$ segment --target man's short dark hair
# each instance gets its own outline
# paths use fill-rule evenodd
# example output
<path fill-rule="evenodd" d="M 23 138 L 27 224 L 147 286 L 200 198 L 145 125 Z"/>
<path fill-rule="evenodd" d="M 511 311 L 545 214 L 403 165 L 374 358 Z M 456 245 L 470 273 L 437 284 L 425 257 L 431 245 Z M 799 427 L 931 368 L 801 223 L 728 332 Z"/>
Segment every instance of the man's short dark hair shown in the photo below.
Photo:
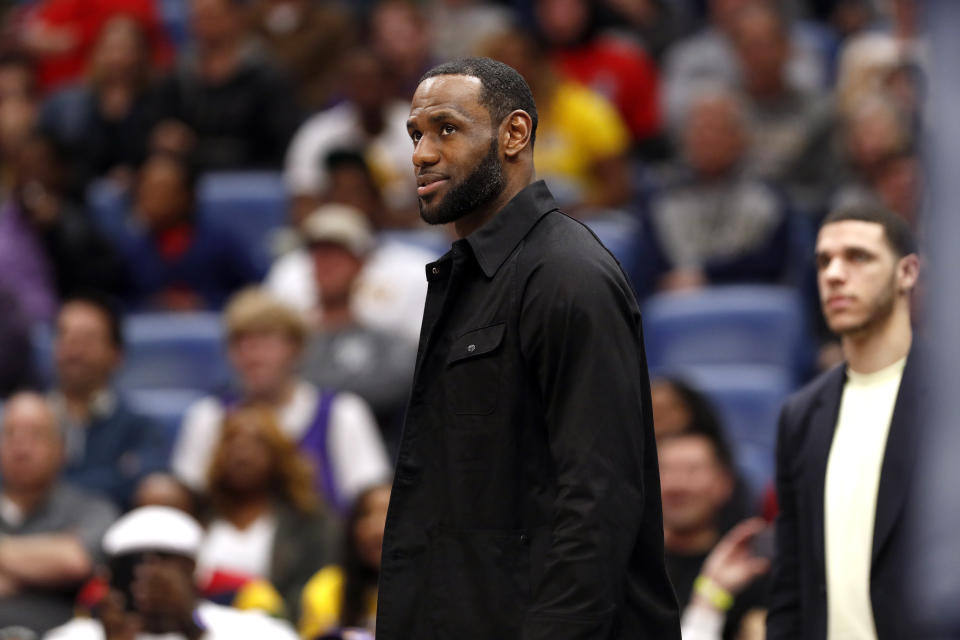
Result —
<path fill-rule="evenodd" d="M 116 349 L 123 350 L 124 346 L 123 321 L 121 307 L 113 297 L 105 293 L 93 290 L 78 292 L 67 297 L 61 305 L 61 309 L 72 303 L 85 304 L 96 308 L 102 315 L 106 321 L 109 340 Z"/>
<path fill-rule="evenodd" d="M 827 215 L 821 224 L 821 228 L 829 224 L 837 223 L 845 221 L 860 221 L 878 224 L 883 228 L 885 236 L 889 244 L 899 258 L 918 252 L 918 248 L 914 234 L 909 225 L 902 217 L 882 206 L 866 205 L 853 205 L 835 210 Z"/>
<path fill-rule="evenodd" d="M 533 96 L 528 84 L 516 70 L 504 63 L 483 57 L 460 58 L 434 67 L 421 76 L 420 82 L 430 78 L 442 75 L 463 75 L 477 78 L 481 81 L 482 89 L 479 102 L 487 108 L 494 126 L 498 126 L 509 114 L 516 110 L 525 111 L 532 119 L 531 148 L 535 141 L 538 118 L 537 110 Z"/>

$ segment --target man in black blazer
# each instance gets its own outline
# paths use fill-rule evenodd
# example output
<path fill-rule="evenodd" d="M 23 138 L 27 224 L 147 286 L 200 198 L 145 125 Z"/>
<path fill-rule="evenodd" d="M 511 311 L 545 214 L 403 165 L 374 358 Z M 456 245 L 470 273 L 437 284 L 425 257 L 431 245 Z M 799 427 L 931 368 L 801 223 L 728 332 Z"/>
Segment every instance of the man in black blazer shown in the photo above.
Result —
<path fill-rule="evenodd" d="M 780 509 L 776 525 L 776 551 L 773 566 L 771 604 L 767 622 L 768 639 L 870 639 L 910 638 L 902 565 L 912 554 L 902 525 L 919 438 L 920 372 L 910 321 L 910 294 L 918 278 L 919 264 L 914 239 L 906 223 L 891 213 L 877 208 L 855 208 L 836 211 L 826 218 L 818 234 L 816 254 L 820 300 L 828 327 L 840 336 L 846 362 L 820 376 L 788 399 L 781 413 L 777 450 L 777 487 Z"/>

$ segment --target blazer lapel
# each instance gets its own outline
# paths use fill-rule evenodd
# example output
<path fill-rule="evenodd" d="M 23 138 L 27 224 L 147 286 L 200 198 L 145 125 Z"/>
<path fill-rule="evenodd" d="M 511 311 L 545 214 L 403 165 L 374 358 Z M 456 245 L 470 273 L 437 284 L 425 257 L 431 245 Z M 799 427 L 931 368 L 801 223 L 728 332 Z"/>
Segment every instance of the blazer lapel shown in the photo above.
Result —
<path fill-rule="evenodd" d="M 919 419 L 922 402 L 921 394 L 923 386 L 920 382 L 920 365 L 915 349 L 909 356 L 903 374 L 890 426 L 882 468 L 878 492 L 872 555 L 874 563 L 890 535 L 909 492 L 917 446 L 921 436 Z"/>
<path fill-rule="evenodd" d="M 812 516 L 810 521 L 815 530 L 809 532 L 814 542 L 818 570 L 821 574 L 825 572 L 824 523 L 825 478 L 830 449 L 835 431 L 846 375 L 846 366 L 836 368 L 835 373 L 825 386 L 824 390 L 811 412 L 809 422 L 810 435 L 808 459 L 811 463 L 808 480 L 805 484 L 808 489 L 808 499 Z"/>

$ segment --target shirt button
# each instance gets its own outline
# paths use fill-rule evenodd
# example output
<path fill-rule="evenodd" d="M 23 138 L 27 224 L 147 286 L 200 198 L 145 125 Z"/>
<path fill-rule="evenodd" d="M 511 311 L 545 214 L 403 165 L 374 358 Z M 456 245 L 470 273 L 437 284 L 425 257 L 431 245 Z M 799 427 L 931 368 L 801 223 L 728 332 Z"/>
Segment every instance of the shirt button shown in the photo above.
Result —
<path fill-rule="evenodd" d="M 529 536 L 525 534 L 521 534 L 519 538 L 520 545 L 524 545 L 528 544 L 529 540 Z"/>
<path fill-rule="evenodd" d="M 475 344 L 471 344 L 467 346 L 467 351 L 472 353 L 473 352 L 476 350 L 476 346 Z"/>
<path fill-rule="evenodd" d="M 433 267 L 431 270 L 432 274 L 435 275 L 439 275 L 440 271 L 438 267 Z"/>

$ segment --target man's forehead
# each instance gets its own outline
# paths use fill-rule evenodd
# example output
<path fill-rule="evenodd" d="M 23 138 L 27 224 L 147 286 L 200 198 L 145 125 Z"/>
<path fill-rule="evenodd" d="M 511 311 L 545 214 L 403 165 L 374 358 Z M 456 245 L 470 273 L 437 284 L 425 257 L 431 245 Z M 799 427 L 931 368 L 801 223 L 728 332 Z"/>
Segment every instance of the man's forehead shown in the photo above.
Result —
<path fill-rule="evenodd" d="M 878 223 L 860 220 L 842 220 L 824 225 L 818 234 L 817 243 L 818 250 L 827 248 L 836 249 L 847 247 L 878 247 L 886 245 L 884 228 Z"/>
<path fill-rule="evenodd" d="M 411 116 L 419 110 L 444 106 L 457 107 L 461 110 L 473 110 L 479 107 L 479 100 L 482 89 L 482 81 L 478 78 L 473 76 L 459 75 L 441 75 L 428 78 L 419 84 L 411 103 Z"/>

